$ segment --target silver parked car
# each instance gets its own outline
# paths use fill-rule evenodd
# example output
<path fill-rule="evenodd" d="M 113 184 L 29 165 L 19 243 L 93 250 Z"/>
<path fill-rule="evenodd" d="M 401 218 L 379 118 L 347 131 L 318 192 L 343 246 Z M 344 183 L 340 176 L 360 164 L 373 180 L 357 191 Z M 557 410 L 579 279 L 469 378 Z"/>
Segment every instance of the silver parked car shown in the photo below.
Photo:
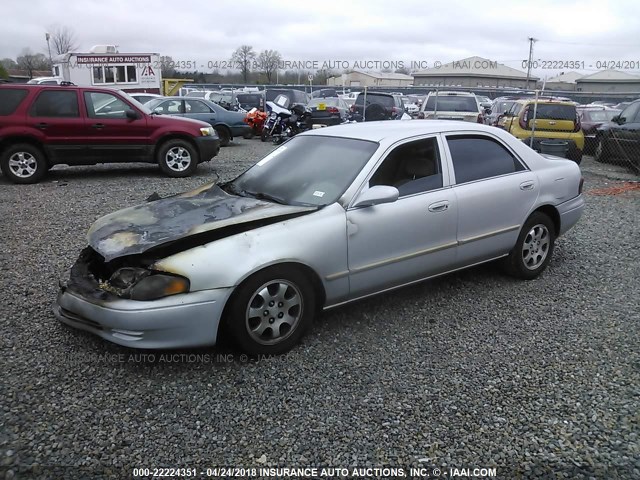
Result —
<path fill-rule="evenodd" d="M 62 283 L 54 313 L 62 322 L 125 346 L 147 348 L 188 347 L 214 345 L 222 322 L 243 350 L 252 354 L 272 354 L 287 351 L 299 340 L 319 309 L 333 307 L 364 297 L 498 258 L 509 273 L 526 280 L 537 277 L 551 261 L 555 239 L 576 224 L 584 208 L 581 173 L 574 161 L 540 155 L 504 131 L 478 124 L 434 120 L 417 122 L 366 122 L 304 132 L 283 144 L 230 183 L 205 185 L 197 190 L 131 207 L 100 218 L 88 231 L 88 244 Z"/>

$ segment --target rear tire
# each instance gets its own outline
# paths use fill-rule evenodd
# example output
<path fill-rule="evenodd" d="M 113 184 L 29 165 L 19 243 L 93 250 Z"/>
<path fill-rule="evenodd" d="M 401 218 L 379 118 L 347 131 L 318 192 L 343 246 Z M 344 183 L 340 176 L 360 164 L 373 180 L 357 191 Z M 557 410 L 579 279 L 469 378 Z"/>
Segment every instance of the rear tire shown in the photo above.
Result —
<path fill-rule="evenodd" d="M 162 171 L 168 176 L 176 178 L 181 178 L 191 176 L 196 170 L 199 162 L 198 156 L 194 147 L 187 140 L 176 139 L 169 140 L 160 146 L 157 155 L 157 161 Z"/>
<path fill-rule="evenodd" d="M 556 234 L 553 222 L 547 215 L 541 212 L 534 212 L 527 220 L 521 230 L 515 246 L 508 256 L 502 262 L 506 273 L 517 278 L 528 280 L 534 279 L 545 270 L 552 257 L 554 249 Z"/>
<path fill-rule="evenodd" d="M 214 127 L 220 139 L 220 145 L 224 147 L 225 147 L 229 145 L 231 141 L 231 135 L 228 129 L 227 128 L 222 126 L 217 126 L 219 127 Z"/>
<path fill-rule="evenodd" d="M 242 350 L 249 355 L 275 355 L 285 353 L 297 344 L 313 320 L 316 312 L 316 296 L 312 285 L 300 270 L 289 266 L 274 266 L 258 272 L 243 282 L 236 290 L 230 299 L 225 318 L 226 326 Z"/>
<path fill-rule="evenodd" d="M 49 168 L 45 155 L 41 149 L 30 144 L 17 144 L 7 147 L 2 153 L 0 157 L 0 168 L 5 176 L 12 182 L 18 184 L 33 184 L 38 182 L 45 177 Z"/>

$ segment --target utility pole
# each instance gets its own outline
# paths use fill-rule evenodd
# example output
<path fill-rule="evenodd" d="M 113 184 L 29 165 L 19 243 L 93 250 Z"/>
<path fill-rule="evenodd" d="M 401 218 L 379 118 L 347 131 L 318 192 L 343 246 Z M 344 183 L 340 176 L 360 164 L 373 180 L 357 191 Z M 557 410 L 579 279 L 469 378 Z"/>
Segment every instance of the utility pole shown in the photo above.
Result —
<path fill-rule="evenodd" d="M 47 42 L 49 57 L 51 65 L 52 63 L 52 56 L 50 46 L 50 35 L 47 31 L 45 34 L 46 42 Z"/>
<path fill-rule="evenodd" d="M 538 40 L 532 37 L 528 37 L 528 40 L 530 44 L 529 53 L 529 55 L 527 67 L 526 88 L 529 89 L 529 85 L 531 66 L 532 62 L 533 44 Z"/>

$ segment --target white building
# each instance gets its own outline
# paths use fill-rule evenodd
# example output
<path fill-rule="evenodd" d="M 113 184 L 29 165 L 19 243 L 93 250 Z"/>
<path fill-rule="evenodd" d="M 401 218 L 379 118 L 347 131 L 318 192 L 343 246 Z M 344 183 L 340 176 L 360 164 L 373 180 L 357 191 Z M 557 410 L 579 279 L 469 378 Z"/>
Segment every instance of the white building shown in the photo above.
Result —
<path fill-rule="evenodd" d="M 535 87 L 538 77 L 530 75 L 528 80 L 526 73 L 489 59 L 475 56 L 447 63 L 435 65 L 431 68 L 413 73 L 415 86 L 443 86 L 477 88 L 497 88 L 501 87 L 522 88 Z"/>
<path fill-rule="evenodd" d="M 544 83 L 546 90 L 557 91 L 575 91 L 576 87 L 576 81 L 584 76 L 584 75 L 578 72 L 572 71 L 567 72 L 562 72 L 558 75 L 547 79 Z M 540 87 L 543 83 L 538 82 Z"/>
<path fill-rule="evenodd" d="M 129 92 L 161 93 L 160 55 L 156 53 L 119 53 L 114 45 L 94 46 L 88 53 L 68 53 L 55 57 L 53 63 L 53 72 L 55 76 L 82 86 L 105 86 L 114 87 Z"/>
<path fill-rule="evenodd" d="M 582 92 L 607 93 L 636 93 L 640 92 L 640 76 L 621 71 L 613 70 L 604 70 L 593 74 L 584 76 L 576 80 L 576 90 Z"/>
<path fill-rule="evenodd" d="M 374 86 L 388 86 L 392 87 L 411 86 L 413 82 L 413 76 L 397 73 L 392 73 L 370 72 L 358 70 L 352 72 L 328 78 L 326 82 L 328 86 L 365 86 L 369 87 Z"/>

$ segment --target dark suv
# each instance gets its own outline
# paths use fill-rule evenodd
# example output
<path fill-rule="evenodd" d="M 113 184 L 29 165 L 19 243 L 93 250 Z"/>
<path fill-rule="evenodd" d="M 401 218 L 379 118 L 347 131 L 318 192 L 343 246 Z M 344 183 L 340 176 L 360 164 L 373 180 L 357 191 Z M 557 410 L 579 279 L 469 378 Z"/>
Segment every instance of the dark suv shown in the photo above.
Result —
<path fill-rule="evenodd" d="M 351 108 L 351 120 L 360 121 L 395 120 L 401 118 L 405 111 L 401 97 L 386 93 L 376 92 L 366 92 L 366 108 L 362 108 L 365 106 L 365 92 L 360 92 Z"/>
<path fill-rule="evenodd" d="M 0 167 L 4 175 L 14 183 L 35 183 L 41 180 L 52 166 L 59 164 L 76 165 L 93 165 L 98 163 L 135 162 L 158 163 L 164 173 L 172 177 L 187 177 L 196 170 L 198 163 L 211 160 L 219 151 L 220 141 L 212 127 L 204 122 L 181 118 L 155 115 L 143 105 L 115 89 L 71 86 L 37 85 L 0 85 Z"/>

